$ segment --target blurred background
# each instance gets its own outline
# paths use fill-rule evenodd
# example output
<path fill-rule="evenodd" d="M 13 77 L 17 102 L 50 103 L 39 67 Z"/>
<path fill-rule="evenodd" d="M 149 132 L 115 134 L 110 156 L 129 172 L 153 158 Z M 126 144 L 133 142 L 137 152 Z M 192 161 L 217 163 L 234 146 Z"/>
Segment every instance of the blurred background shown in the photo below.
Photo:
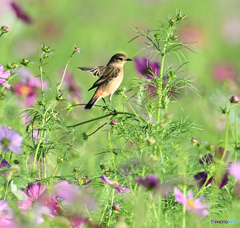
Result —
<path fill-rule="evenodd" d="M 199 90 L 199 95 L 189 92 L 188 97 L 180 96 L 177 103 L 170 104 L 169 111 L 176 120 L 188 117 L 189 121 L 194 121 L 201 130 L 197 130 L 193 136 L 199 140 L 207 141 L 214 146 L 222 146 L 221 142 L 224 138 L 225 120 L 220 108 L 229 105 L 228 99 L 233 95 L 240 95 L 238 88 L 239 84 L 240 30 L 240 0 L 203 0 L 199 1 L 189 0 L 124 0 L 118 1 L 106 0 L 102 1 L 90 0 L 60 0 L 20 0 L 16 1 L 0 0 L 0 17 L 1 25 L 9 26 L 10 32 L 2 37 L 0 41 L 0 64 L 4 65 L 8 63 L 17 62 L 24 57 L 34 62 L 38 61 L 41 43 L 50 47 L 53 51 L 52 57 L 44 67 L 44 71 L 49 83 L 53 87 L 61 80 L 62 72 L 75 45 L 79 46 L 83 52 L 74 56 L 69 65 L 68 74 L 72 76 L 81 100 L 86 103 L 91 98 L 93 91 L 87 91 L 96 80 L 90 73 L 79 71 L 76 66 L 88 66 L 105 65 L 113 54 L 120 52 L 125 53 L 129 58 L 146 57 L 149 51 L 138 52 L 145 46 L 143 38 L 137 39 L 129 43 L 131 39 L 137 35 L 131 28 L 135 26 L 145 31 L 157 29 L 161 22 L 166 22 L 169 16 L 175 17 L 176 13 L 180 11 L 188 16 L 177 31 L 182 42 L 192 43 L 188 45 L 195 53 L 191 52 L 186 49 L 182 50 L 188 63 L 185 71 L 180 74 L 190 76 L 196 82 L 195 87 Z M 72 113 L 70 122 L 74 124 L 100 115 L 102 111 L 96 108 L 88 111 L 78 107 Z M 139 79 L 139 75 L 134 69 L 134 62 L 125 64 L 125 77 L 121 86 L 129 88 L 135 84 L 135 79 Z M 15 109 L 8 103 L 9 109 L 2 109 L 1 113 L 2 117 L 1 124 L 14 125 L 18 124 L 17 115 L 20 111 Z M 101 151 L 101 132 L 97 132 L 99 139 L 94 139 L 97 143 L 89 144 L 88 151 L 94 153 Z M 39 75 L 39 69 L 34 63 L 27 69 L 35 76 Z M 81 132 L 92 130 L 97 126 L 93 123 L 89 125 L 78 127 Z M 171 55 L 166 58 L 168 65 L 177 59 Z M 116 94 L 113 98 L 116 108 L 121 100 Z M 12 104 L 16 104 L 18 98 L 9 98 Z M 16 116 L 10 120 L 9 115 Z M 14 80 L 19 82 L 19 77 Z M 229 121 L 234 121 L 232 116 Z M 11 5 L 13 1 L 15 6 Z"/>

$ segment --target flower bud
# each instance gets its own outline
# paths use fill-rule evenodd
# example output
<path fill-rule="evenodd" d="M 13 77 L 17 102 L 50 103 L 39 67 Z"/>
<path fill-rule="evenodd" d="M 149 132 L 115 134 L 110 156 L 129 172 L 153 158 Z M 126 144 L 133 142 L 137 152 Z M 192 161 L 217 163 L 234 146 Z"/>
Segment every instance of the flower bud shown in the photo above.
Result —
<path fill-rule="evenodd" d="M 80 169 L 77 167 L 76 167 L 74 168 L 74 172 L 76 172 Z"/>
<path fill-rule="evenodd" d="M 111 125 L 118 125 L 118 122 L 114 120 L 112 120 L 111 123 Z"/>
<path fill-rule="evenodd" d="M 172 115 L 168 113 L 164 116 L 168 119 L 171 119 L 172 117 Z"/>
<path fill-rule="evenodd" d="M 191 141 L 192 145 L 196 145 L 198 142 L 199 141 L 195 138 L 192 138 Z"/>
<path fill-rule="evenodd" d="M 43 59 L 49 58 L 49 55 L 45 53 L 42 55 Z"/>
<path fill-rule="evenodd" d="M 154 145 L 156 143 L 155 139 L 151 138 L 148 138 L 147 141 L 150 146 Z"/>
<path fill-rule="evenodd" d="M 60 163 L 61 163 L 65 160 L 61 157 L 58 157 L 57 159 L 59 164 Z"/>
<path fill-rule="evenodd" d="M 55 119 L 57 116 L 57 114 L 53 112 L 52 111 L 51 116 Z"/>
<path fill-rule="evenodd" d="M 41 106 L 45 106 L 46 105 L 44 100 L 40 101 L 38 101 L 38 104 Z"/>
<path fill-rule="evenodd" d="M 2 26 L 1 28 L 1 32 L 4 33 L 8 33 L 9 32 L 9 28 L 6 26 Z"/>
<path fill-rule="evenodd" d="M 239 97 L 237 96 L 232 96 L 230 100 L 231 103 L 235 104 L 239 103 Z"/>
<path fill-rule="evenodd" d="M 223 114 L 229 114 L 230 113 L 230 109 L 226 108 L 223 109 L 221 108 Z"/>
<path fill-rule="evenodd" d="M 178 15 L 177 13 L 177 21 L 179 21 L 183 20 L 186 16 L 181 14 L 181 11 Z"/>
<path fill-rule="evenodd" d="M 63 101 L 63 97 L 62 94 L 59 93 L 58 95 L 57 93 L 56 100 L 61 101 Z"/>
<path fill-rule="evenodd" d="M 105 175 L 109 175 L 110 173 L 110 171 L 105 171 L 105 173 L 104 171 Z"/>
<path fill-rule="evenodd" d="M 100 167 L 102 170 L 106 168 L 106 165 L 102 164 L 101 163 Z"/>
<path fill-rule="evenodd" d="M 29 66 L 30 62 L 28 59 L 23 59 L 20 61 L 20 65 L 21 64 L 25 66 Z"/>
<path fill-rule="evenodd" d="M 74 51 L 76 52 L 80 51 L 80 48 L 78 46 L 74 46 Z"/>
<path fill-rule="evenodd" d="M 44 45 L 41 47 L 42 51 L 44 51 L 46 53 L 50 53 L 51 51 L 50 50 L 50 46 L 48 47 Z"/>
<path fill-rule="evenodd" d="M 168 20 L 171 27 L 172 26 L 175 24 L 175 20 L 171 18 Z"/>
<path fill-rule="evenodd" d="M 162 38 L 160 34 L 154 34 L 155 39 L 157 42 L 161 40 Z"/>
<path fill-rule="evenodd" d="M 112 209 L 112 210 L 117 211 L 121 210 L 120 209 L 120 207 L 119 202 L 118 204 L 117 202 L 113 204 Z"/>

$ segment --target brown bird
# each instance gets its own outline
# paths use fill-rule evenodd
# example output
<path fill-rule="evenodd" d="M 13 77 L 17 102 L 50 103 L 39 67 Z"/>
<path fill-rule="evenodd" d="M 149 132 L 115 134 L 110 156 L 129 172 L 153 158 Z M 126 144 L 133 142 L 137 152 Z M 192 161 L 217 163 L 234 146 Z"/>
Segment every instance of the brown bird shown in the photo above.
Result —
<path fill-rule="evenodd" d="M 107 106 L 106 102 L 104 98 L 105 96 L 109 95 L 109 100 L 113 107 L 113 105 L 111 101 L 113 93 L 117 90 L 121 83 L 123 79 L 123 66 L 126 62 L 127 61 L 133 61 L 124 54 L 119 53 L 112 56 L 110 60 L 106 66 L 90 67 L 77 67 L 80 69 L 84 71 L 89 71 L 95 77 L 100 77 L 93 85 L 88 91 L 93 89 L 97 87 L 97 89 L 91 99 L 85 107 L 85 109 L 91 109 L 96 102 L 100 99 L 102 98 L 106 106 Z M 114 111 L 116 112 L 115 108 Z"/>

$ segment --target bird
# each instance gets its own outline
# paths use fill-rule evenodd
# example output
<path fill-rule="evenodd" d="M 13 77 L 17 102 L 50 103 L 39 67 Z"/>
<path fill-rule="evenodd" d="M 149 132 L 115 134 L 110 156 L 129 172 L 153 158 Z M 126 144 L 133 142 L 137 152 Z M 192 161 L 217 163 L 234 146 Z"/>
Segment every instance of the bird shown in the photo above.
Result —
<path fill-rule="evenodd" d="M 91 99 L 87 104 L 84 109 L 91 109 L 98 100 L 102 98 L 106 106 L 107 106 L 106 102 L 104 98 L 104 97 L 109 95 L 109 100 L 114 110 L 115 113 L 116 111 L 111 100 L 114 93 L 118 88 L 122 82 L 124 73 L 123 72 L 123 65 L 128 61 L 132 61 L 132 59 L 129 59 L 126 55 L 121 53 L 116 53 L 118 54 L 113 55 L 109 61 L 106 66 L 90 67 L 77 67 L 81 70 L 90 72 L 94 77 L 99 77 L 99 78 L 88 91 L 93 90 L 91 89 L 97 88 L 94 94 Z"/>

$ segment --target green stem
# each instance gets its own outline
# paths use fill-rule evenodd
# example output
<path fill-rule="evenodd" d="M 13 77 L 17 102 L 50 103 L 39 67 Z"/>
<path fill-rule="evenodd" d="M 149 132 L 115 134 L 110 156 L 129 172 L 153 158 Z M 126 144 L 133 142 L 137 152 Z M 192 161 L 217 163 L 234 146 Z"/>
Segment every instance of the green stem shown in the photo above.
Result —
<path fill-rule="evenodd" d="M 183 206 L 183 212 L 182 210 L 183 215 L 182 226 L 184 228 L 186 227 L 186 209 L 184 205 Z M 183 188 L 183 194 L 186 199 L 186 185 L 184 185 Z"/>
<path fill-rule="evenodd" d="M 113 114 L 109 114 L 99 117 L 86 121 L 73 125 L 69 126 L 66 126 L 70 128 L 71 127 L 76 127 L 87 123 L 92 122 L 97 120 L 102 119 L 109 116 L 113 116 Z M 125 112 L 117 112 L 116 115 L 119 114 L 123 114 L 132 116 L 136 116 L 136 115 L 131 113 Z M 143 118 L 139 117 L 139 118 L 145 122 L 146 122 Z"/>
<path fill-rule="evenodd" d="M 225 146 L 222 158 L 221 157 L 221 161 L 223 161 L 225 157 L 227 151 L 228 143 L 228 134 L 229 120 L 229 112 L 227 115 L 226 126 L 226 128 L 225 135 L 226 133 L 225 138 Z"/>
<path fill-rule="evenodd" d="M 108 224 L 107 222 L 107 226 L 108 228 L 111 221 L 111 219 L 113 212 L 113 210 L 110 210 L 109 215 Z M 115 190 L 114 188 L 112 191 L 112 194 L 111 205 L 113 205 L 114 196 Z"/>
<path fill-rule="evenodd" d="M 237 160 L 237 156 L 238 144 L 238 140 L 237 125 L 237 120 L 238 106 L 235 106 L 235 159 L 234 159 L 236 163 Z"/>
<path fill-rule="evenodd" d="M 41 131 L 38 144 L 36 149 L 33 163 L 32 169 L 32 173 L 31 173 L 33 177 L 33 173 L 35 168 L 36 160 L 37 162 L 37 157 L 40 146 L 42 139 L 43 134 L 43 130 L 41 130 Z"/>
<path fill-rule="evenodd" d="M 138 119 L 140 122 L 140 119 L 138 115 L 137 114 L 128 101 L 127 102 L 128 106 L 129 106 L 135 115 Z"/>
<path fill-rule="evenodd" d="M 61 87 L 65 77 L 66 71 L 68 67 L 70 61 L 72 57 L 75 53 L 75 50 L 70 56 L 65 67 L 63 74 L 63 76 L 58 88 L 60 91 L 60 87 Z"/>
<path fill-rule="evenodd" d="M 206 180 L 200 189 L 197 193 L 194 198 L 196 198 L 200 195 L 202 195 L 202 193 L 204 190 L 206 185 L 211 177 L 208 173 L 207 175 L 207 179 Z"/>
<path fill-rule="evenodd" d="M 40 66 L 39 64 L 40 76 L 41 86 L 42 98 L 44 102 L 45 100 L 45 98 L 43 84 L 43 70 L 42 65 L 43 67 L 43 61 L 42 57 L 43 53 L 42 52 L 40 59 Z"/>
<path fill-rule="evenodd" d="M 6 199 L 7 191 L 9 184 L 10 181 L 8 179 L 5 192 L 4 201 Z"/>

